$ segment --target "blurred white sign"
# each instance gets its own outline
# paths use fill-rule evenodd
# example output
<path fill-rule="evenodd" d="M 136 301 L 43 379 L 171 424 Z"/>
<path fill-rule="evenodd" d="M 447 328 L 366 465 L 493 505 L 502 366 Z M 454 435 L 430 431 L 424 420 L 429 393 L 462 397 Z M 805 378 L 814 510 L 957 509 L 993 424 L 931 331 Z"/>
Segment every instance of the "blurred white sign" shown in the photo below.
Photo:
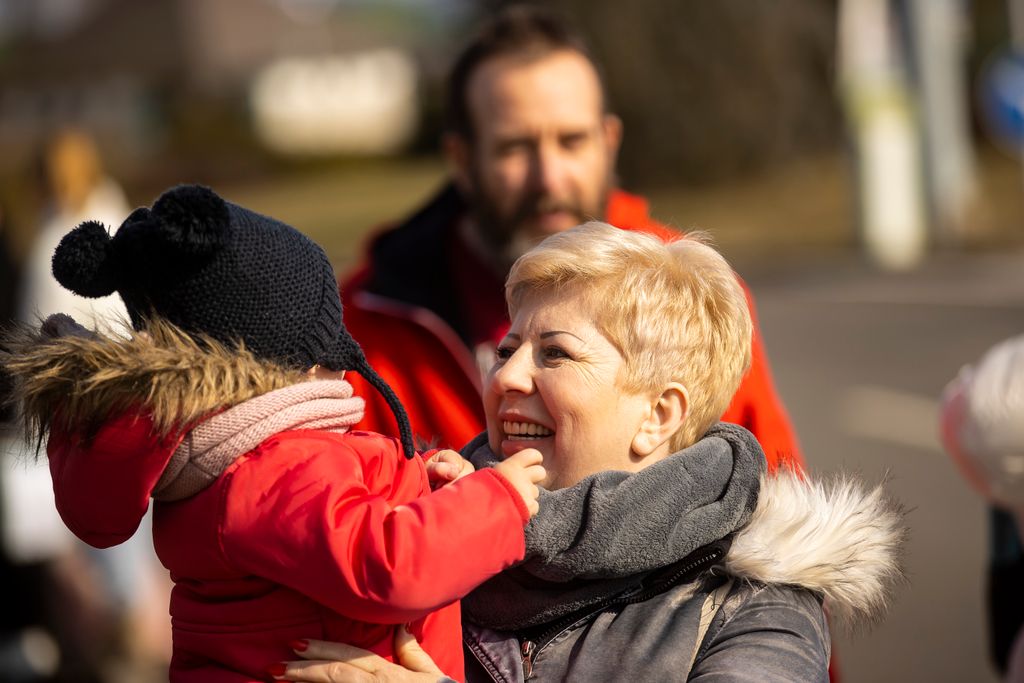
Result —
<path fill-rule="evenodd" d="M 400 150 L 414 135 L 418 117 L 416 64 L 404 53 L 394 49 L 382 49 L 352 55 L 315 58 L 287 58 L 276 61 L 259 72 L 252 83 L 250 94 L 255 130 L 261 141 L 270 149 L 285 154 L 307 155 L 356 154 L 386 154 Z"/>

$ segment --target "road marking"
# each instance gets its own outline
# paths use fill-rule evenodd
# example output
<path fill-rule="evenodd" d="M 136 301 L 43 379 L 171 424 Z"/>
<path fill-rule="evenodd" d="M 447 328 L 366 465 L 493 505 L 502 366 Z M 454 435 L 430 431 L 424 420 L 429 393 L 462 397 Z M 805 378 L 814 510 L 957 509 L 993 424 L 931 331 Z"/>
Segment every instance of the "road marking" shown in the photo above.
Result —
<path fill-rule="evenodd" d="M 844 392 L 837 403 L 837 422 L 841 430 L 850 435 L 931 452 L 942 453 L 938 432 L 938 399 L 875 385 L 854 385 Z"/>

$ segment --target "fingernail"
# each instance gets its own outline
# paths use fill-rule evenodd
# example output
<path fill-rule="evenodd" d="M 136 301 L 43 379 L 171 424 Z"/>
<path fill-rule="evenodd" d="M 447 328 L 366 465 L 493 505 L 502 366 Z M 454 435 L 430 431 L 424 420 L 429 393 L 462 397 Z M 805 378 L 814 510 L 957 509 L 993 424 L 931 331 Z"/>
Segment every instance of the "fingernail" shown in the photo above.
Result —
<path fill-rule="evenodd" d="M 299 652 L 303 652 L 307 650 L 309 646 L 309 641 L 306 639 L 300 639 L 296 640 L 293 640 L 289 645 L 294 651 Z"/>
<path fill-rule="evenodd" d="M 286 671 L 287 665 L 283 662 L 278 662 L 266 668 L 266 673 L 272 677 L 279 677 L 284 675 Z"/>

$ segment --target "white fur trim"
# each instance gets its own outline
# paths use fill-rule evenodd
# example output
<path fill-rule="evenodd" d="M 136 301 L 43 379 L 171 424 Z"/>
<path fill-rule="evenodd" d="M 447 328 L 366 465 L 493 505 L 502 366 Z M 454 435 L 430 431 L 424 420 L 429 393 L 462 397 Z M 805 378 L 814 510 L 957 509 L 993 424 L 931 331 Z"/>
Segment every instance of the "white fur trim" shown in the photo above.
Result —
<path fill-rule="evenodd" d="M 822 594 L 832 616 L 849 625 L 872 622 L 880 618 L 887 608 L 894 588 L 904 577 L 900 564 L 900 553 L 906 534 L 903 509 L 884 494 L 880 485 L 867 492 L 859 482 L 843 475 L 826 483 L 810 481 L 799 474 L 784 470 L 772 475 L 763 475 L 758 503 L 750 523 L 737 534 L 724 563 L 727 572 L 742 579 L 799 586 Z"/>

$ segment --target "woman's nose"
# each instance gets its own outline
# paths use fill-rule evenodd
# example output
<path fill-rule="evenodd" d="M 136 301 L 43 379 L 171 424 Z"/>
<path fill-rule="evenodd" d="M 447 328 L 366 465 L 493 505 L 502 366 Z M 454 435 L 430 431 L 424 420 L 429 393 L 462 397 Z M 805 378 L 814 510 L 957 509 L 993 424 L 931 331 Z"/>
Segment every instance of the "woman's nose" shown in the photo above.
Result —
<path fill-rule="evenodd" d="M 533 386 L 530 358 L 530 354 L 520 347 L 496 370 L 494 378 L 496 386 L 501 393 L 512 392 L 531 393 Z"/>

